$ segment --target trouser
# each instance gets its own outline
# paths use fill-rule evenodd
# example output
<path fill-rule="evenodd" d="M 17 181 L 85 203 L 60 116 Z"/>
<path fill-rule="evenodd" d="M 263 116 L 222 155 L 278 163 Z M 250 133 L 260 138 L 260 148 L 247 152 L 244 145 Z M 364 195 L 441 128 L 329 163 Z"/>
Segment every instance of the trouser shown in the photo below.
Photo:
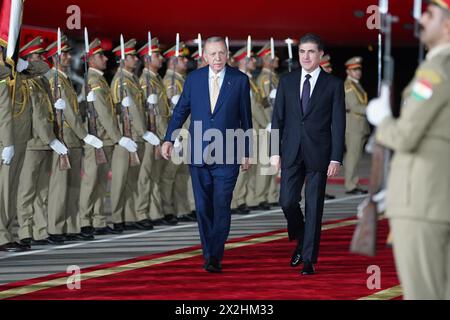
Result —
<path fill-rule="evenodd" d="M 107 224 L 107 217 L 104 211 L 104 200 L 107 194 L 108 173 L 111 168 L 112 157 L 115 146 L 105 146 L 103 147 L 108 163 L 97 165 L 95 158 L 95 149 L 90 147 L 86 147 L 83 163 L 84 174 L 81 181 L 80 200 L 79 208 L 80 214 L 80 227 L 86 227 L 91 226 L 95 228 L 104 228 Z"/>
<path fill-rule="evenodd" d="M 393 246 L 396 264 L 403 291 L 404 299 L 411 300 L 450 300 L 450 223 L 441 223 L 402 218 L 391 218 L 390 223 L 393 239 Z"/>
<path fill-rule="evenodd" d="M 71 169 L 65 170 L 59 170 L 59 154 L 54 153 L 52 163 L 52 173 L 50 179 L 49 190 L 48 213 L 48 233 L 52 235 L 72 234 L 76 234 L 80 232 L 79 202 L 80 197 L 81 177 L 82 148 L 70 148 L 68 153 Z"/>
<path fill-rule="evenodd" d="M 321 223 L 323 214 L 325 190 L 327 177 L 327 171 L 319 172 L 307 170 L 303 161 L 301 161 L 288 168 L 283 168 L 281 175 L 281 187 L 280 204 L 287 220 L 289 240 L 299 240 L 302 247 L 302 256 L 304 261 L 316 263 L 318 258 L 321 230 Z M 305 183 L 305 215 L 303 215 L 300 205 L 301 197 L 301 191 Z"/>
<path fill-rule="evenodd" d="M 224 253 L 224 246 L 229 234 L 231 220 L 230 207 L 232 199 L 233 190 L 236 184 L 239 171 L 239 165 L 206 165 L 202 167 L 190 166 L 194 193 L 199 230 L 202 245 L 203 255 L 206 260 L 213 257 L 222 260 Z"/>
<path fill-rule="evenodd" d="M 130 153 L 124 148 L 118 145 L 114 150 L 112 162 L 111 200 L 112 219 L 113 223 L 133 222 L 135 221 L 134 210 L 135 197 L 137 196 L 137 179 L 140 166 L 137 166 L 130 168 L 129 163 L 129 157 Z M 138 143 L 138 154 L 140 159 L 142 159 L 142 155 L 144 151 L 142 143 Z"/>
<path fill-rule="evenodd" d="M 189 171 L 189 167 L 185 164 L 175 164 L 171 161 L 167 161 L 163 175 L 161 178 L 161 194 L 163 206 L 163 210 L 165 214 L 173 214 L 178 216 L 190 213 L 193 209 L 193 205 L 192 201 L 193 197 L 192 185 Z"/>
<path fill-rule="evenodd" d="M 18 187 L 17 204 L 17 215 L 19 226 L 18 235 L 20 239 L 33 238 L 36 240 L 42 240 L 48 237 L 47 230 L 47 218 L 45 210 L 45 199 L 41 198 L 48 193 L 49 179 L 53 151 L 45 150 L 26 150 L 25 157 L 19 179 L 20 183 Z"/>
<path fill-rule="evenodd" d="M 239 171 L 237 180 L 233 194 L 232 204 L 231 208 L 235 209 L 240 206 L 246 204 L 247 197 L 249 184 L 248 182 L 249 178 L 249 172 L 248 170 L 246 171 Z"/>
<path fill-rule="evenodd" d="M 358 165 L 362 155 L 365 137 L 359 134 L 355 133 L 346 133 L 346 149 L 347 149 L 344 160 L 345 180 L 345 187 L 346 191 L 351 191 L 358 187 L 359 178 L 358 175 Z"/>

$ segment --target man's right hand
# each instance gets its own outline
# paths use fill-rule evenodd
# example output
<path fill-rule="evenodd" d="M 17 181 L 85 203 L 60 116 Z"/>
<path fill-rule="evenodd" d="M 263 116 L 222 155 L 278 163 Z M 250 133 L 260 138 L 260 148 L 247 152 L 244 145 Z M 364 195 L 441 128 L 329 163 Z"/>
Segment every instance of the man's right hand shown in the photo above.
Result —
<path fill-rule="evenodd" d="M 277 171 L 279 171 L 281 167 L 281 159 L 279 155 L 273 155 L 275 156 L 271 156 L 270 160 L 270 164 L 275 167 Z"/>
<path fill-rule="evenodd" d="M 163 143 L 161 152 L 164 159 L 169 160 L 171 159 L 171 156 L 173 148 L 173 143 L 169 141 L 167 141 Z"/>
<path fill-rule="evenodd" d="M 127 137 L 122 137 L 119 141 L 119 145 L 126 149 L 127 151 L 132 153 L 137 151 L 137 144 L 131 139 Z"/>

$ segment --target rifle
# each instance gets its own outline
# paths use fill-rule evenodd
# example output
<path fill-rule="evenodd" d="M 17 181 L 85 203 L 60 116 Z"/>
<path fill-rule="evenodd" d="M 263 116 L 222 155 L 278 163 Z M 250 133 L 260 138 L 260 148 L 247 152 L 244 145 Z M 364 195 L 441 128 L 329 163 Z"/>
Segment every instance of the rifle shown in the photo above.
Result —
<path fill-rule="evenodd" d="M 424 59 L 425 51 L 425 47 L 422 41 L 420 41 L 420 21 L 422 13 L 422 0 L 414 0 L 414 5 L 413 16 L 415 21 L 414 30 L 414 34 L 417 39 L 419 39 L 419 46 L 418 63 L 421 64 Z"/>
<path fill-rule="evenodd" d="M 274 41 L 272 37 L 271 39 L 271 52 L 270 71 L 271 71 L 269 77 L 269 95 L 267 96 L 268 106 L 273 108 L 274 101 L 275 100 L 270 98 L 270 94 L 274 88 L 273 87 L 273 74 L 274 70 L 273 69 L 273 65 L 275 58 L 274 45 Z"/>
<path fill-rule="evenodd" d="M 120 98 L 121 102 L 126 96 L 126 92 L 124 86 L 124 78 L 123 71 L 125 59 L 125 52 L 123 36 L 121 34 L 120 41 L 121 49 L 120 72 L 120 93 L 119 91 Z M 121 117 L 123 128 L 123 133 L 125 137 L 132 139 L 131 125 L 129 112 L 127 107 L 122 106 L 122 117 Z M 137 152 L 129 152 L 129 167 L 140 166 L 140 161 Z"/>
<path fill-rule="evenodd" d="M 56 54 L 55 63 L 54 84 L 54 90 L 53 94 L 55 103 L 61 96 L 59 89 L 59 63 L 61 52 L 61 32 L 58 27 L 57 42 L 58 50 Z M 56 124 L 55 128 L 56 134 L 59 140 L 64 144 L 64 138 L 63 131 L 64 121 L 63 110 L 55 110 L 56 114 L 55 113 Z M 61 171 L 71 169 L 71 165 L 69 159 L 68 154 L 63 155 L 59 155 L 59 168 Z"/>
<path fill-rule="evenodd" d="M 371 175 L 369 189 L 369 195 L 358 207 L 358 222 L 351 242 L 350 251 L 354 253 L 370 256 L 376 256 L 377 224 L 378 216 L 383 210 L 382 205 L 385 201 L 385 192 L 388 168 L 391 156 L 391 151 L 375 143 L 373 147 L 372 154 Z M 380 0 L 381 32 L 384 36 L 385 43 L 384 58 L 383 57 L 384 65 L 382 85 L 392 88 L 394 69 L 394 61 L 391 54 L 392 38 L 392 24 L 398 22 L 398 18 L 389 13 L 388 6 L 388 0 Z M 376 135 L 374 131 L 373 137 Z"/>
<path fill-rule="evenodd" d="M 147 122 L 148 126 L 148 130 L 156 134 L 156 116 L 157 110 L 155 105 L 146 101 L 148 110 L 147 114 L 148 120 Z M 151 75 L 150 70 L 145 74 L 146 86 L 146 94 L 147 98 L 152 94 L 151 79 Z M 149 66 L 151 62 L 152 50 L 152 45 L 151 34 L 149 31 L 148 36 L 148 50 L 149 50 L 148 54 L 145 58 Z M 161 159 L 161 153 L 159 147 L 152 146 L 155 153 L 155 159 Z"/>
<path fill-rule="evenodd" d="M 91 89 L 88 80 L 88 61 L 89 47 L 88 32 L 86 27 L 85 29 L 85 62 L 84 66 L 85 70 L 84 78 L 85 92 L 85 100 L 87 104 L 88 124 L 88 132 L 92 135 L 97 136 L 97 127 L 96 122 L 97 114 L 95 110 L 93 102 L 89 102 L 87 98 L 88 93 Z M 106 155 L 102 147 L 99 149 L 95 148 L 95 156 L 96 164 L 99 165 L 107 163 Z"/>
<path fill-rule="evenodd" d="M 288 46 L 288 57 L 289 55 L 288 64 L 288 69 L 290 73 L 292 70 L 293 61 L 292 46 L 293 40 L 289 38 L 285 40 L 285 41 Z"/>

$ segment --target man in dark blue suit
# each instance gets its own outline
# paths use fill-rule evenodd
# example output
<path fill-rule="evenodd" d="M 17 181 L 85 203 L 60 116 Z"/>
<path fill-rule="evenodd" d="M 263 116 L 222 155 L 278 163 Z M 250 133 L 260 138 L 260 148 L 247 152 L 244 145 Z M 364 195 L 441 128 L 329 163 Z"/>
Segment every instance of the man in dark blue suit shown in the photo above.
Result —
<path fill-rule="evenodd" d="M 230 207 L 234 188 L 237 180 L 240 163 L 243 170 L 248 170 L 251 145 L 252 118 L 250 100 L 250 87 L 248 77 L 236 69 L 227 66 L 228 52 L 224 39 L 219 37 L 213 37 L 206 40 L 204 57 L 208 65 L 189 74 L 186 80 L 181 98 L 175 108 L 169 124 L 162 148 L 163 157 L 167 159 L 171 157 L 178 130 L 190 115 L 191 117 L 188 148 L 192 181 L 201 241 L 205 262 L 204 269 L 210 272 L 221 272 L 221 263 L 224 253 L 224 248 L 230 229 L 231 218 Z"/>
<path fill-rule="evenodd" d="M 323 45 L 319 36 L 308 34 L 300 39 L 299 52 L 300 63 L 302 68 L 286 75 L 280 79 L 272 120 L 272 133 L 277 132 L 279 140 L 272 135 L 271 162 L 277 169 L 281 169 L 281 180 L 280 203 L 288 223 L 289 240 L 298 240 L 296 248 L 291 259 L 291 266 L 296 267 L 303 261 L 302 274 L 314 274 L 314 265 L 317 261 L 319 248 L 326 182 L 328 176 L 338 175 L 343 158 L 345 135 L 345 98 L 343 81 L 323 71 L 320 67 L 320 61 L 323 54 Z M 303 184 L 305 184 L 305 216 L 303 216 L 300 205 Z"/>

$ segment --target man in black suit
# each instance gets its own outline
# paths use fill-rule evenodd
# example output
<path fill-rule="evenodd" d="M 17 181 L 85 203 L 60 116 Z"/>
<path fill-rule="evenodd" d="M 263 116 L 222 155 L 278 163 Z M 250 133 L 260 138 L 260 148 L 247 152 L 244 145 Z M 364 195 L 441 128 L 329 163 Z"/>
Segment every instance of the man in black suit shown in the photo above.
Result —
<path fill-rule="evenodd" d="M 288 224 L 289 240 L 298 240 L 297 245 L 291 260 L 291 266 L 296 267 L 303 261 L 303 267 L 302 274 L 314 274 L 314 265 L 317 261 L 319 249 L 325 190 L 327 178 L 338 174 L 342 163 L 345 137 L 345 97 L 343 81 L 323 71 L 320 67 L 320 61 L 323 54 L 323 44 L 320 38 L 313 34 L 307 34 L 300 39 L 299 54 L 301 69 L 292 72 L 281 78 L 277 93 L 272 120 L 271 162 L 277 169 L 281 169 L 281 183 L 280 202 Z M 305 218 L 300 207 L 301 193 L 305 182 Z M 274 133 L 280 134 L 277 138 Z"/>

